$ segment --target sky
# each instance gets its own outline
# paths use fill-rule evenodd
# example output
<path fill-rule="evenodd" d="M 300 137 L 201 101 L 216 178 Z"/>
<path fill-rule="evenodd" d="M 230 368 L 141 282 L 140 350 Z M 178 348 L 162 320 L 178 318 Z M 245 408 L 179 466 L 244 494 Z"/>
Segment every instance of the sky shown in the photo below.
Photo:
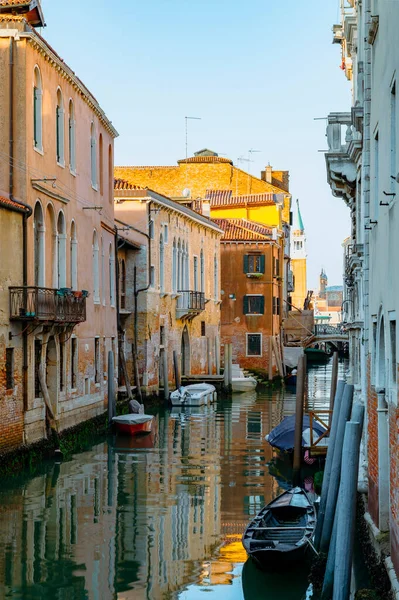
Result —
<path fill-rule="evenodd" d="M 325 158 L 321 150 L 326 150 L 325 121 L 320 119 L 332 112 L 351 110 L 350 85 L 340 67 L 340 47 L 332 44 L 332 26 L 338 19 L 339 0 L 284 0 L 135 0 L 41 0 L 47 25 L 42 34 L 90 89 L 120 134 L 115 144 L 115 165 L 174 165 L 178 159 L 185 157 L 185 116 L 201 117 L 188 122 L 188 155 L 206 147 L 232 159 L 235 164 L 257 176 L 269 162 L 276 170 L 290 170 L 290 190 L 294 201 L 299 198 L 307 239 L 308 263 L 308 289 L 318 290 L 321 267 L 327 272 L 330 286 L 342 284 L 342 241 L 350 232 L 349 213 L 342 199 L 332 197 L 326 178 Z"/>

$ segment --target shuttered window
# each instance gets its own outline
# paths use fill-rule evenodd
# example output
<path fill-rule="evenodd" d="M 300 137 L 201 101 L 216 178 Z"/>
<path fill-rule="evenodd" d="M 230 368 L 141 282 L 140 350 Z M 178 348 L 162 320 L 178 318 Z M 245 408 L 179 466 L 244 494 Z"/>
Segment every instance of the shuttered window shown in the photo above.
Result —
<path fill-rule="evenodd" d="M 244 273 L 265 273 L 265 256 L 260 254 L 254 255 L 244 255 Z"/>
<path fill-rule="evenodd" d="M 247 356 L 262 356 L 262 334 L 247 334 Z"/>
<path fill-rule="evenodd" d="M 14 387 L 14 349 L 12 348 L 7 348 L 6 351 L 6 389 L 11 391 Z"/>
<path fill-rule="evenodd" d="M 264 296 L 252 296 L 248 295 L 244 296 L 243 305 L 243 313 L 248 315 L 249 314 L 264 314 Z"/>

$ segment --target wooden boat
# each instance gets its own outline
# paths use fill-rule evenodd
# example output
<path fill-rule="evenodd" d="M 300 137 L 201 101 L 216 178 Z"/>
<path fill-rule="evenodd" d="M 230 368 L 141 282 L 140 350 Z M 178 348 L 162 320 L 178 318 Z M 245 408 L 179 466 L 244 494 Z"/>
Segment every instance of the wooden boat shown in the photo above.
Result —
<path fill-rule="evenodd" d="M 331 353 L 327 352 L 327 351 L 320 348 L 306 348 L 305 351 L 306 356 L 309 363 L 314 363 L 327 362 L 331 357 Z"/>
<path fill-rule="evenodd" d="M 295 374 L 289 373 L 285 378 L 285 385 L 288 387 L 296 388 L 297 380 L 297 376 L 296 372 Z"/>
<path fill-rule="evenodd" d="M 217 398 L 216 388 L 213 385 L 204 383 L 199 383 L 181 387 L 170 394 L 170 401 L 173 406 L 198 406 L 214 402 Z"/>
<path fill-rule="evenodd" d="M 232 392 L 235 393 L 252 391 L 256 388 L 258 381 L 253 377 L 249 376 L 245 376 L 244 372 L 240 369 L 239 365 L 233 364 L 232 367 Z"/>
<path fill-rule="evenodd" d="M 306 492 L 302 488 L 296 487 L 282 494 L 262 509 L 245 530 L 242 541 L 247 554 L 252 557 L 262 569 L 282 562 L 295 561 L 303 559 L 312 541 L 316 524 L 316 511 Z"/>
<path fill-rule="evenodd" d="M 153 419 L 153 415 L 139 414 L 127 414 L 127 415 L 114 416 L 112 420 L 115 425 L 118 432 L 120 433 L 127 434 L 133 436 L 143 434 L 147 434 L 151 432 L 152 428 Z"/>

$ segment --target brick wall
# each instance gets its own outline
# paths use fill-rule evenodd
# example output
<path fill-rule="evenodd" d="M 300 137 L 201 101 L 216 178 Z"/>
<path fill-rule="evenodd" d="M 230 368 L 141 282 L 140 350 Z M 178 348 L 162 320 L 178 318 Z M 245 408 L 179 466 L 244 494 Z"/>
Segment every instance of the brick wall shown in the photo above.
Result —
<path fill-rule="evenodd" d="M 391 556 L 397 576 L 399 576 L 399 453 L 398 449 L 399 441 L 399 410 L 398 403 L 395 405 L 390 404 L 389 420 L 390 450 L 390 506 L 391 510 L 390 521 L 390 532 Z M 398 382 L 399 372 L 399 368 L 396 376 Z"/>
<path fill-rule="evenodd" d="M 378 415 L 377 411 L 378 403 L 377 395 L 374 388 L 371 383 L 371 355 L 367 360 L 367 400 L 368 422 L 368 473 L 369 485 L 368 508 L 369 512 L 372 517 L 375 524 L 378 528 L 379 518 L 378 489 Z"/>

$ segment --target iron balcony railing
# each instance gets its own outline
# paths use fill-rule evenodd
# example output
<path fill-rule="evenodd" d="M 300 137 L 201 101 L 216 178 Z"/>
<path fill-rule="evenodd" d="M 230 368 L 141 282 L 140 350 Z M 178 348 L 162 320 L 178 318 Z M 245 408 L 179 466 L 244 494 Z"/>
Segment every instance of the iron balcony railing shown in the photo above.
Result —
<path fill-rule="evenodd" d="M 59 289 L 45 288 L 33 286 L 10 287 L 10 320 L 37 321 L 46 321 L 62 323 L 79 323 L 86 321 L 86 300 L 88 293 L 84 291 L 73 292 L 68 289 Z"/>
<path fill-rule="evenodd" d="M 178 318 L 189 317 L 187 318 L 193 317 L 205 310 L 205 296 L 204 292 L 194 291 L 183 291 L 178 291 L 177 307 L 176 308 Z"/>

